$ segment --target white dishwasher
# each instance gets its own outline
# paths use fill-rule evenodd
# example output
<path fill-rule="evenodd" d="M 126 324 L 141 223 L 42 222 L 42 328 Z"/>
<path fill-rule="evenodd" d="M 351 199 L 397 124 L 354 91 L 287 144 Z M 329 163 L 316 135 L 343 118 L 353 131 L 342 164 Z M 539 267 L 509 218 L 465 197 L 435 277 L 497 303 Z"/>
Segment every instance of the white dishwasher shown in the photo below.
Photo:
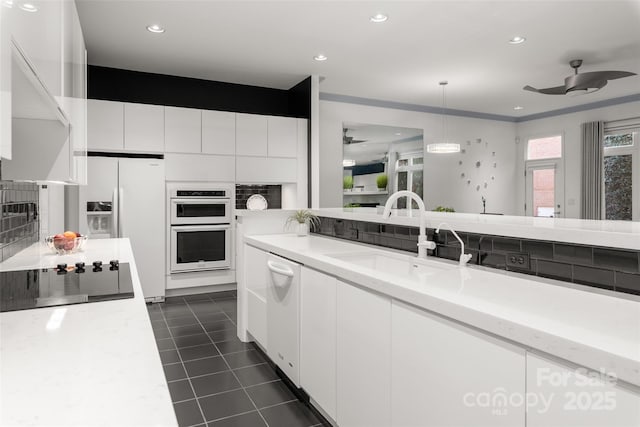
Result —
<path fill-rule="evenodd" d="M 267 352 L 269 356 L 297 387 L 299 387 L 299 301 L 301 265 L 270 253 L 267 260 L 267 265 L 269 272 L 269 277 L 267 293 Z"/>

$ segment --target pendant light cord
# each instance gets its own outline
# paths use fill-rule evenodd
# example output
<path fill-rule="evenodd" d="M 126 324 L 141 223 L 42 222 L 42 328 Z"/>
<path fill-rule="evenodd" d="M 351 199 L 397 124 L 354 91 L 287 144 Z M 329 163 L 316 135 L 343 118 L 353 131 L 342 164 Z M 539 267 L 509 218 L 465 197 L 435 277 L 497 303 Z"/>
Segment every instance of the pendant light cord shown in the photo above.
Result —
<path fill-rule="evenodd" d="M 445 128 L 446 130 L 445 123 L 446 117 L 445 113 L 446 101 L 445 88 L 448 83 L 447 81 L 442 81 L 438 83 L 442 86 L 442 107 L 441 111 L 442 117 L 442 142 L 446 144 L 446 135 Z"/>

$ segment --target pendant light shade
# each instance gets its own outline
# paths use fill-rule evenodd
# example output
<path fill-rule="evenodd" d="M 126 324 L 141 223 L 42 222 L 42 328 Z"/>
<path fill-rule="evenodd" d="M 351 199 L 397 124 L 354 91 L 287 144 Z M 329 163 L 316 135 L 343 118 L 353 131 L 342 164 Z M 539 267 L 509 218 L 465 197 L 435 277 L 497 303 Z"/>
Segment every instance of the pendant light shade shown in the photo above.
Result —
<path fill-rule="evenodd" d="M 451 153 L 455 153 L 460 152 L 460 144 L 456 143 L 448 142 L 446 138 L 446 123 L 445 125 L 446 116 L 445 112 L 446 104 L 445 88 L 448 83 L 447 81 L 442 81 L 438 83 L 442 88 L 442 141 L 437 143 L 427 144 L 427 152 L 437 154 Z"/>

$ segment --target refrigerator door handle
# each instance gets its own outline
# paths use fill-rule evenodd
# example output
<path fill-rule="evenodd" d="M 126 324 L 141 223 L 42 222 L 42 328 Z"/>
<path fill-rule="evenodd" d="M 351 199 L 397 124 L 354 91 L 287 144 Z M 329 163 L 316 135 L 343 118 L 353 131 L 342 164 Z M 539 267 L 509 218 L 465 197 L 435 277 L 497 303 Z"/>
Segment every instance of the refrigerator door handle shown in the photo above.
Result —
<path fill-rule="evenodd" d="M 111 214 L 112 218 L 111 231 L 111 237 L 114 238 L 118 237 L 119 231 L 119 222 L 120 218 L 119 211 L 119 191 L 117 187 L 114 187 L 112 194 L 112 205 Z"/>
<path fill-rule="evenodd" d="M 125 233 L 124 220 L 123 222 L 124 202 L 124 188 L 120 186 L 119 191 L 119 204 L 118 217 L 119 233 L 117 237 L 121 238 L 126 237 Z"/>

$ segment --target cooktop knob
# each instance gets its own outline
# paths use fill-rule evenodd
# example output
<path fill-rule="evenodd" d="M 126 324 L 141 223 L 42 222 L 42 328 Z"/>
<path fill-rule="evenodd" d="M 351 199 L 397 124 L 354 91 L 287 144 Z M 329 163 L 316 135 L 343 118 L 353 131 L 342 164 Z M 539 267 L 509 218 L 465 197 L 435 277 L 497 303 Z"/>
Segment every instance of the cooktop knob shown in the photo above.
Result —
<path fill-rule="evenodd" d="M 96 268 L 101 268 L 102 266 L 102 261 L 94 261 L 93 263 L 93 267 Z"/>
<path fill-rule="evenodd" d="M 110 270 L 114 271 L 119 269 L 119 261 L 117 260 L 111 260 L 110 263 Z"/>
<path fill-rule="evenodd" d="M 61 263 L 57 265 L 56 269 L 58 273 L 66 273 L 67 271 L 67 264 L 65 263 Z"/>
<path fill-rule="evenodd" d="M 85 265 L 85 263 L 83 262 L 79 262 L 75 263 L 76 270 L 77 269 L 84 269 Z"/>

